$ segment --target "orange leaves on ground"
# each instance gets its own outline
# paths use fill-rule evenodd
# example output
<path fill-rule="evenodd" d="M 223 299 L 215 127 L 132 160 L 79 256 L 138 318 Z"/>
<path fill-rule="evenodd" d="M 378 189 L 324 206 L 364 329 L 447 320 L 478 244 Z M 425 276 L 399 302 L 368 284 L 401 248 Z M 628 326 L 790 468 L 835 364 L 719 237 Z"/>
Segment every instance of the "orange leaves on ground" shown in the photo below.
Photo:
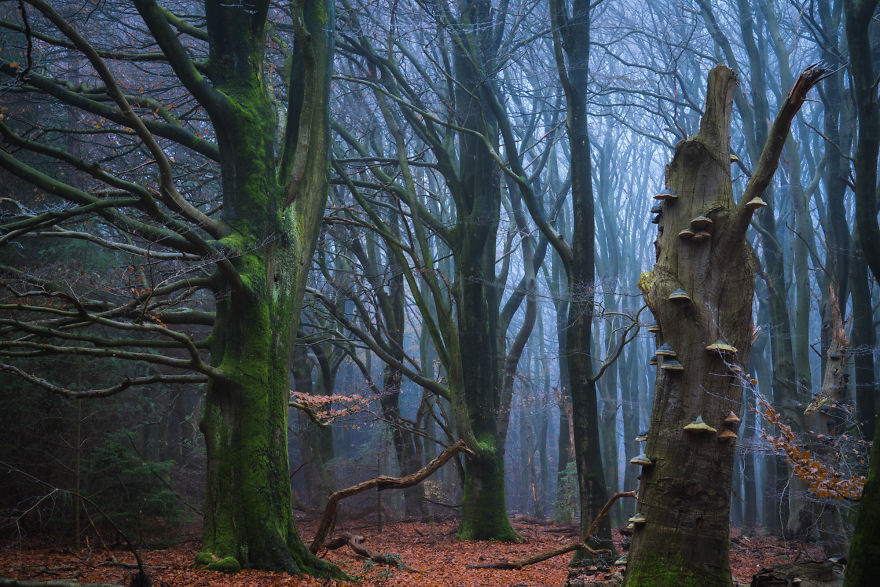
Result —
<path fill-rule="evenodd" d="M 518 545 L 486 541 L 464 542 L 455 538 L 456 523 L 453 519 L 436 522 L 401 522 L 385 524 L 380 534 L 375 523 L 363 521 L 353 524 L 340 520 L 341 529 L 363 535 L 367 546 L 373 551 L 400 556 L 400 567 L 375 564 L 355 555 L 346 547 L 327 553 L 325 558 L 338 565 L 361 585 L 454 585 L 458 586 L 507 585 L 535 586 L 564 584 L 569 575 L 570 556 L 560 556 L 520 570 L 470 569 L 468 565 L 518 559 L 571 541 L 576 535 L 576 527 L 546 526 L 515 522 L 516 529 L 527 541 Z M 137 571 L 131 567 L 135 557 L 123 549 L 111 553 L 122 565 L 110 561 L 111 554 L 96 547 L 99 541 L 91 540 L 92 548 L 74 549 L 61 545 L 47 536 L 38 546 L 21 548 L 18 544 L 0 549 L 0 575 L 22 579 L 52 580 L 75 579 L 83 583 L 96 582 L 128 583 L 128 578 Z M 192 528 L 189 539 L 173 548 L 140 551 L 154 585 L 197 586 L 358 585 L 256 570 L 245 570 L 235 575 L 194 569 L 193 560 L 199 551 L 198 528 Z M 760 569 L 807 556 L 812 559 L 824 558 L 820 547 L 766 536 L 745 536 L 731 529 L 731 569 L 738 582 L 748 582 Z M 574 574 L 587 580 L 607 579 L 613 573 L 585 569 Z M 304 538 L 310 538 L 315 524 L 299 519 L 297 523 Z M 620 534 L 614 531 L 615 544 L 619 551 L 623 547 Z"/>

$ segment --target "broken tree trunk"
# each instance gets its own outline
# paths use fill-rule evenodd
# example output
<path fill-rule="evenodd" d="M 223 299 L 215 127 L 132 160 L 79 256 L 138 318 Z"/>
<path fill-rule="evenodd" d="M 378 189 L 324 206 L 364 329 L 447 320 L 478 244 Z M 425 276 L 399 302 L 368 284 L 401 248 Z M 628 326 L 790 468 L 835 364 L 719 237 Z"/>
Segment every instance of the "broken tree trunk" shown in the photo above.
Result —
<path fill-rule="evenodd" d="M 831 340 L 824 358 L 824 373 L 821 388 L 804 412 L 805 429 L 804 433 L 806 448 L 810 455 L 831 470 L 838 470 L 841 464 L 840 449 L 835 446 L 840 434 L 846 431 L 842 425 L 850 419 L 844 403 L 848 378 L 847 369 L 850 343 L 845 335 L 843 319 L 833 288 L 829 286 L 832 318 Z M 801 480 L 802 491 L 814 493 L 805 498 L 806 504 L 796 521 L 795 538 L 817 540 L 824 546 L 826 556 L 841 557 L 846 555 L 848 548 L 847 532 L 838 499 L 827 494 L 821 489 L 816 491 Z"/>
<path fill-rule="evenodd" d="M 771 180 L 792 121 L 808 90 L 820 80 L 825 70 L 816 66 L 804 71 L 786 99 L 774 123 L 757 166 L 739 203 L 734 201 L 730 169 L 730 119 L 737 78 L 732 70 L 722 64 L 710 71 L 705 110 L 697 135 L 677 144 L 673 160 L 666 168 L 666 189 L 656 197 L 662 201 L 655 270 L 644 274 L 638 283 L 659 327 L 657 342 L 659 359 L 651 424 L 646 447 L 631 551 L 628 558 L 627 585 L 730 585 L 728 550 L 730 494 L 738 419 L 727 416 L 740 413 L 742 390 L 728 365 L 746 363 L 751 344 L 751 312 L 754 293 L 754 253 L 746 240 L 746 230 L 754 212 L 764 204 L 759 197 Z"/>

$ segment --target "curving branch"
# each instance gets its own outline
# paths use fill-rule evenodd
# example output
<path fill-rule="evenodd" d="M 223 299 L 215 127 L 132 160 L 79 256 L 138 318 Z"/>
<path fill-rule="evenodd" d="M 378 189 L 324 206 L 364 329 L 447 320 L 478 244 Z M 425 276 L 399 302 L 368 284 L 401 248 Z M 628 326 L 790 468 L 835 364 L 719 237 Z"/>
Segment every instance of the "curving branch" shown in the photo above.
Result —
<path fill-rule="evenodd" d="M 732 242 L 739 242 L 744 236 L 754 211 L 747 206 L 749 201 L 763 194 L 777 169 L 780 157 L 789 133 L 792 122 L 803 104 L 809 91 L 821 81 L 830 75 L 829 70 L 821 63 L 814 63 L 803 70 L 781 106 L 769 132 L 759 160 L 743 194 L 735 210 L 730 235 Z"/>
<path fill-rule="evenodd" d="M 460 440 L 453 445 L 448 447 L 422 469 L 410 475 L 398 478 L 381 476 L 359 483 L 351 487 L 334 492 L 329 499 L 315 536 L 309 548 L 312 553 L 316 553 L 325 546 L 327 538 L 335 524 L 338 505 L 341 500 L 374 488 L 379 490 L 392 489 L 403 489 L 418 484 L 438 470 L 447 462 L 456 455 L 463 452 L 469 455 L 473 455 L 472 451 L 468 448 L 463 440 Z"/>
<path fill-rule="evenodd" d="M 50 392 L 73 399 L 90 399 L 107 397 L 116 394 L 129 388 L 159 383 L 172 384 L 181 384 L 204 383 L 209 380 L 208 376 L 195 374 L 181 375 L 155 375 L 143 377 L 127 378 L 112 386 L 86 390 L 72 390 L 54 384 L 44 379 L 28 373 L 17 367 L 0 362 L 0 371 L 11 374 Z"/>

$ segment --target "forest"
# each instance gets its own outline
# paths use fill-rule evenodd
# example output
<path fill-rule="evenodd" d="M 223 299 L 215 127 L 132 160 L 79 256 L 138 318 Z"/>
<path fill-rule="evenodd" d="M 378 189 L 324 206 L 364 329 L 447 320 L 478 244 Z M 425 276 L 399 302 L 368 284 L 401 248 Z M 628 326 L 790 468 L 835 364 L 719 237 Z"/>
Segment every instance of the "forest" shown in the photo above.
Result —
<path fill-rule="evenodd" d="M 880 315 L 880 0 L 0 0 L 0 585 L 320 585 L 358 583 L 395 585 L 870 585 L 880 573 L 880 448 L 877 337 Z"/>

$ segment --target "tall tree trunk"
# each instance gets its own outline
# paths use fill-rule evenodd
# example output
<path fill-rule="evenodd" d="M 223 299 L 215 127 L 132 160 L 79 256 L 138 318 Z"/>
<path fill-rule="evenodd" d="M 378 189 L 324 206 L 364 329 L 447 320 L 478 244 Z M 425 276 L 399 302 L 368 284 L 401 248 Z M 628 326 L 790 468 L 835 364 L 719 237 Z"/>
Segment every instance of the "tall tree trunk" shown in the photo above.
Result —
<path fill-rule="evenodd" d="M 823 379 L 821 388 L 805 413 L 805 444 L 810 454 L 828 466 L 832 470 L 838 468 L 840 458 L 836 448 L 826 440 L 837 437 L 841 432 L 837 426 L 840 416 L 835 407 L 844 401 L 847 377 L 846 372 L 849 353 L 849 341 L 845 338 L 843 321 L 835 296 L 830 294 L 832 317 L 831 339 L 824 357 Z M 801 517 L 812 539 L 812 533 L 823 547 L 827 556 L 845 556 L 847 548 L 847 531 L 844 526 L 841 509 L 837 504 L 811 499 L 803 509 Z"/>
<path fill-rule="evenodd" d="M 566 270 L 569 297 L 568 318 L 566 326 L 566 354 L 570 381 L 575 460 L 577 467 L 580 505 L 581 533 L 585 532 L 607 500 L 599 437 L 596 381 L 593 375 L 591 352 L 595 272 L 595 234 L 590 142 L 588 133 L 587 84 L 589 65 L 590 21 L 590 3 L 586 0 L 573 0 L 570 15 L 566 1 L 553 0 L 550 7 L 557 67 L 566 97 L 567 118 L 566 122 L 571 166 L 572 188 L 572 232 L 571 247 L 560 251 Z M 614 549 L 611 539 L 610 522 L 606 516 L 590 540 L 596 547 Z M 578 552 L 576 558 L 584 558 L 587 554 Z"/>
<path fill-rule="evenodd" d="M 806 71 L 791 91 L 773 125 L 759 163 L 739 203 L 734 204 L 729 163 L 730 117 L 737 76 L 729 68 L 719 65 L 710 72 L 705 110 L 697 137 L 679 143 L 666 174 L 666 187 L 678 196 L 663 203 L 658 259 L 653 272 L 644 273 L 638 284 L 661 329 L 657 341 L 671 346 L 676 357 L 662 356 L 656 382 L 654 405 L 646 451 L 651 464 L 644 467 L 634 534 L 626 579 L 627 585 L 671 585 L 676 584 L 729 585 L 729 528 L 730 494 L 736 442 L 726 414 L 740 412 L 742 391 L 738 377 L 727 367 L 731 363 L 747 364 L 751 341 L 751 309 L 754 292 L 754 254 L 744 237 L 754 209 L 747 202 L 764 192 L 773 175 L 792 120 L 806 94 L 825 70 Z M 701 215 L 711 219 L 710 239 L 698 241 L 678 234 Z M 719 339 L 737 350 L 712 348 Z"/>
<path fill-rule="evenodd" d="M 209 76 L 217 92 L 208 106 L 219 144 L 223 197 L 223 218 L 233 230 L 223 241 L 235 271 L 220 274 L 211 352 L 211 363 L 226 375 L 209 382 L 201 428 L 206 438 L 207 476 L 202 552 L 196 557 L 199 565 L 230 571 L 245 566 L 326 576 L 337 572 L 333 566 L 310 554 L 297 533 L 292 515 L 287 440 L 288 373 L 308 266 L 314 247 L 327 194 L 328 109 L 333 36 L 324 23 L 333 21 L 333 2 L 300 6 L 293 18 L 304 28 L 296 35 L 290 89 L 291 107 L 280 169 L 275 156 L 275 117 L 262 70 L 267 2 L 248 7 L 207 2 L 206 11 L 210 55 Z M 144 3 L 142 13 L 156 9 L 153 3 Z M 308 146 L 299 142 L 300 136 L 311 136 Z"/>
<path fill-rule="evenodd" d="M 500 352 L 498 345 L 499 293 L 495 283 L 495 251 L 501 201 L 500 170 L 482 139 L 462 132 L 459 136 L 460 184 L 455 191 L 457 223 L 454 250 L 456 311 L 461 365 L 460 377 L 466 414 L 457 413 L 468 421 L 460 423 L 469 428 L 477 445 L 472 447 L 476 455 L 466 461 L 462 514 L 458 535 L 462 539 L 519 540 L 506 515 L 503 447 L 499 440 L 496 417 L 500 392 Z M 487 78 L 496 51 L 491 3 L 486 0 L 464 1 L 460 2 L 460 27 L 462 43 L 455 46 L 454 59 L 457 82 L 455 96 L 462 126 L 486 135 L 496 151 L 499 144 L 498 123 L 489 104 L 492 98 L 491 76 Z"/>
<path fill-rule="evenodd" d="M 301 411 L 297 411 L 299 423 L 299 438 L 303 469 L 308 495 L 308 503 L 317 509 L 322 509 L 334 488 L 334 481 L 328 464 L 334 457 L 332 428 L 319 426 Z M 312 368 L 304 348 L 297 346 L 294 351 L 292 363 L 292 371 L 294 379 L 294 390 L 301 393 L 315 394 L 312 378 Z"/>
<path fill-rule="evenodd" d="M 856 195 L 856 216 L 861 248 L 865 258 L 876 280 L 880 280 L 880 228 L 877 221 L 877 165 L 880 146 L 880 107 L 877 95 L 875 66 L 872 59 L 870 29 L 874 15 L 880 2 L 876 0 L 845 0 L 846 29 L 849 46 L 854 90 L 859 126 L 855 163 Z M 849 556 L 850 563 L 846 573 L 846 585 L 866 585 L 880 575 L 880 426 L 876 426 L 866 485 L 859 510 Z"/>
<path fill-rule="evenodd" d="M 877 388 L 874 377 L 875 367 L 873 351 L 876 340 L 871 302 L 871 295 L 868 268 L 861 250 L 855 250 L 850 272 L 852 299 L 852 341 L 856 394 L 855 392 L 857 420 L 861 428 L 863 439 L 873 439 L 876 422 L 876 406 Z M 858 242 L 857 230 L 852 241 Z"/>

